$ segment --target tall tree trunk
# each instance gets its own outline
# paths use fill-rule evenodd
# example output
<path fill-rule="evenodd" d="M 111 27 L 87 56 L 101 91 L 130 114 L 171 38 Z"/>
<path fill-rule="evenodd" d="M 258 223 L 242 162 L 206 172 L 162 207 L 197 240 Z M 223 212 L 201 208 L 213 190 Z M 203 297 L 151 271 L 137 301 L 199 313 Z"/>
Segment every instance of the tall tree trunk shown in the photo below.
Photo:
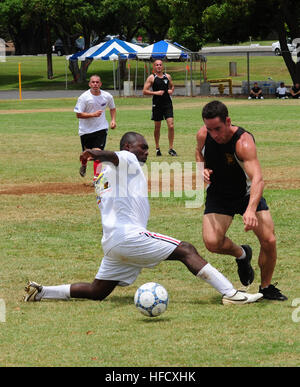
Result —
<path fill-rule="evenodd" d="M 52 53 L 47 53 L 47 75 L 48 79 L 53 79 L 53 70 L 52 57 Z"/>
<path fill-rule="evenodd" d="M 279 9 L 280 11 L 278 15 L 277 29 L 283 58 L 291 77 L 293 83 L 300 83 L 300 61 L 300 57 L 298 55 L 298 51 L 300 47 L 300 32 L 297 14 L 292 6 L 291 8 L 292 3 L 284 0 L 280 0 L 279 5 Z M 293 59 L 287 44 L 287 40 L 286 23 L 290 31 L 292 37 L 296 38 L 294 43 L 296 43 L 297 54 L 296 63 Z"/>
<path fill-rule="evenodd" d="M 93 59 L 87 59 L 84 61 L 82 61 L 80 66 L 79 68 L 78 60 L 69 60 L 69 68 L 73 76 L 73 82 L 76 83 L 81 83 L 86 82 L 87 71 L 90 64 L 92 63 Z"/>
<path fill-rule="evenodd" d="M 47 55 L 47 75 L 48 79 L 53 79 L 53 73 L 52 54 L 51 38 L 50 33 L 50 26 L 48 22 L 46 24 L 46 37 Z"/>

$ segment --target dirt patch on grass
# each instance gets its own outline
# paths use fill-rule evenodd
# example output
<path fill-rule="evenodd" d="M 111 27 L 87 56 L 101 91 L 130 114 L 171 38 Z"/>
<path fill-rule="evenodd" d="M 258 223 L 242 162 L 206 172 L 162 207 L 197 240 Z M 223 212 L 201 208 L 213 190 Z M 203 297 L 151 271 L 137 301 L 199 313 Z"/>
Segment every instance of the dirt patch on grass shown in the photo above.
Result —
<path fill-rule="evenodd" d="M 66 194 L 70 195 L 75 194 L 84 194 L 93 192 L 93 187 L 91 183 L 37 183 L 35 184 L 18 184 L 12 185 L 2 186 L 0 190 L 0 195 L 23 195 L 30 194 L 28 195 L 43 194 Z"/>
<path fill-rule="evenodd" d="M 57 182 L 53 183 L 42 183 L 28 184 L 2 185 L 0 189 L 0 195 L 40 195 L 51 194 L 74 195 L 82 195 L 92 193 L 94 192 L 94 188 L 91 182 L 77 183 L 68 183 Z M 265 188 L 270 189 L 300 189 L 300 179 L 285 178 L 285 179 L 268 176 L 265 180 Z M 164 185 L 161 178 L 159 182 L 155 182 L 155 189 L 153 185 L 151 190 L 151 181 L 148 182 L 148 191 L 153 193 L 156 192 L 174 192 L 174 180 L 171 178 L 169 183 Z M 195 190 L 201 184 L 196 185 L 196 177 L 193 173 L 192 180 L 192 185 L 191 189 Z M 182 187 L 184 187 L 184 182 L 182 179 Z"/>

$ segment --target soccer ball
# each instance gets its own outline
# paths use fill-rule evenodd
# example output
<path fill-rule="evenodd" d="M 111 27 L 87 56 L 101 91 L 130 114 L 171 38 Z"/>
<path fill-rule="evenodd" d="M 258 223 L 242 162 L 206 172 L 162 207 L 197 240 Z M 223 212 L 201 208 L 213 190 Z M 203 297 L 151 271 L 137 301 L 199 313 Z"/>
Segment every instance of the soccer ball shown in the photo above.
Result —
<path fill-rule="evenodd" d="M 135 305 L 141 313 L 149 317 L 155 317 L 160 315 L 166 311 L 168 304 L 169 299 L 168 298 L 168 294 L 165 288 L 161 285 L 157 283 L 153 282 L 149 282 L 144 284 L 138 288 L 136 292 L 134 297 L 134 301 Z"/>

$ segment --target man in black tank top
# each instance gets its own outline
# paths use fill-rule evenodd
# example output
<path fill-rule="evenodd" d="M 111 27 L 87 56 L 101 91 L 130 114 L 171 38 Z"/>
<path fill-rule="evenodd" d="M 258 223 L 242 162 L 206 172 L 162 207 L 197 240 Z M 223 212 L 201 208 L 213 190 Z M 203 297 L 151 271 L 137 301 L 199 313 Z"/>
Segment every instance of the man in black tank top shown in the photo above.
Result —
<path fill-rule="evenodd" d="M 154 74 L 151 74 L 147 79 L 144 86 L 143 93 L 145 95 L 152 95 L 152 115 L 151 119 L 153 120 L 155 125 L 154 134 L 156 149 L 156 155 L 161 157 L 160 144 L 159 146 L 161 123 L 162 119 L 166 119 L 168 130 L 169 149 L 168 153 L 172 156 L 177 156 L 177 152 L 173 149 L 174 135 L 174 130 L 173 107 L 171 97 L 174 91 L 174 85 L 171 76 L 168 74 L 163 72 L 163 64 L 161 60 L 156 60 L 154 63 Z"/>
<path fill-rule="evenodd" d="M 251 266 L 252 250 L 248 245 L 237 245 L 225 235 L 236 213 L 242 215 L 245 231 L 253 230 L 260 243 L 260 251 L 258 261 L 261 273 L 261 283 L 259 290 L 265 299 L 282 300 L 288 299 L 271 282 L 276 263 L 277 255 L 273 221 L 266 202 L 262 195 L 264 184 L 260 164 L 257 157 L 255 142 L 253 136 L 242 128 L 232 124 L 226 107 L 221 101 L 213 101 L 204 106 L 202 114 L 205 125 L 197 132 L 196 162 L 204 162 L 203 177 L 208 186 L 203 221 L 203 240 L 208 250 L 212 252 L 234 256 L 238 267 L 238 274 L 243 285 L 248 286 L 254 281 L 254 271 Z"/>

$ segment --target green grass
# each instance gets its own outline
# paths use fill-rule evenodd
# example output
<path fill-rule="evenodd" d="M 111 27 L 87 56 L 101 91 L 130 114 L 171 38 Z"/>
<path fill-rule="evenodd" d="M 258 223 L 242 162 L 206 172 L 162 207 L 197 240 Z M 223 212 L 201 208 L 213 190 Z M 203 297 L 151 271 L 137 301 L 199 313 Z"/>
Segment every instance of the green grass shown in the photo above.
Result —
<path fill-rule="evenodd" d="M 144 270 L 132 286 L 117 289 L 104 301 L 73 300 L 69 302 L 53 301 L 25 304 L 20 301 L 26 281 L 30 279 L 49 285 L 93 280 L 102 257 L 100 216 L 92 189 L 85 194 L 77 192 L 64 194 L 50 193 L 16 195 L 0 194 L 0 298 L 5 300 L 7 310 L 5 323 L 0 323 L 0 366 L 114 366 L 193 366 L 300 366 L 299 323 L 292 322 L 292 300 L 300 297 L 299 272 L 299 243 L 300 165 L 298 154 L 300 138 L 297 126 L 298 106 L 297 101 L 246 101 L 225 99 L 233 121 L 254 133 L 266 183 L 265 195 L 274 219 L 278 246 L 278 260 L 273 279 L 289 298 L 287 302 L 263 302 L 240 307 L 225 307 L 220 304 L 221 296 L 207 284 L 194 278 L 179 262 L 164 262 L 152 270 Z M 80 146 L 77 130 L 77 121 L 73 112 L 75 99 L 52 100 L 0 101 L 0 190 L 43 186 L 47 183 L 60 184 L 71 183 L 79 187 L 90 181 L 92 172 L 90 167 L 84 180 L 78 175 Z M 234 258 L 208 253 L 204 246 L 201 235 L 203 209 L 186 209 L 185 198 L 150 198 L 151 210 L 149 229 L 192 242 L 206 259 L 228 277 L 236 287 L 240 287 Z M 151 99 L 116 99 L 118 129 L 109 132 L 107 149 L 117 149 L 120 136 L 128 130 L 137 130 L 145 135 L 150 145 L 149 165 L 157 160 L 154 154 L 153 124 L 150 120 Z M 194 161 L 195 135 L 201 124 L 201 108 L 210 99 L 194 98 L 174 98 L 175 118 L 175 148 L 179 153 L 178 162 Z M 133 297 L 138 286 L 149 281 L 161 282 L 167 289 L 170 297 L 169 309 L 161 317 L 154 319 L 144 317 L 134 308 Z M 237 216 L 229 231 L 229 236 L 239 243 L 249 243 L 253 247 L 254 255 L 253 263 L 256 275 L 254 282 L 248 291 L 256 292 L 260 283 L 257 262 L 259 244 L 252 233 L 244 234 L 241 217 Z M 167 132 L 163 123 L 161 137 L 162 161 L 175 161 L 167 156 Z M 61 107 L 71 111 L 29 112 L 31 109 L 53 109 Z M 28 113 L 16 113 L 16 109 L 25 109 Z"/>
<path fill-rule="evenodd" d="M 8 56 L 6 62 L 0 63 L 0 90 L 19 90 L 18 65 L 21 62 L 21 68 L 22 90 L 60 90 L 85 89 L 87 88 L 87 83 L 79 84 L 72 83 L 72 76 L 66 65 L 68 63 L 64 57 L 53 56 L 53 68 L 54 76 L 52 80 L 47 80 L 47 61 L 45 56 Z M 250 80 L 267 80 L 269 77 L 276 81 L 283 81 L 288 85 L 292 84 L 291 79 L 282 57 L 278 57 L 274 56 L 250 56 Z M 232 77 L 234 85 L 241 85 L 242 80 L 247 80 L 247 61 L 246 55 L 241 56 L 207 56 L 207 75 L 208 79 L 229 78 L 229 62 L 237 62 L 237 67 L 238 77 Z M 88 70 L 88 76 L 98 72 L 101 75 L 104 89 L 114 89 L 113 72 L 113 66 L 112 62 L 106 61 L 94 61 L 90 66 Z M 190 73 L 186 74 L 186 62 L 168 62 L 166 65 L 166 71 L 171 74 L 176 86 L 184 85 L 186 78 L 190 79 Z M 142 88 L 146 74 L 144 76 L 144 62 L 138 61 L 138 88 Z M 200 63 L 194 63 L 193 68 L 193 78 L 198 83 L 200 82 Z M 131 66 L 130 79 L 135 81 L 136 61 L 130 60 Z M 67 74 L 67 87 L 66 84 L 66 72 Z M 201 75 L 201 80 L 203 80 L 203 75 Z"/>

